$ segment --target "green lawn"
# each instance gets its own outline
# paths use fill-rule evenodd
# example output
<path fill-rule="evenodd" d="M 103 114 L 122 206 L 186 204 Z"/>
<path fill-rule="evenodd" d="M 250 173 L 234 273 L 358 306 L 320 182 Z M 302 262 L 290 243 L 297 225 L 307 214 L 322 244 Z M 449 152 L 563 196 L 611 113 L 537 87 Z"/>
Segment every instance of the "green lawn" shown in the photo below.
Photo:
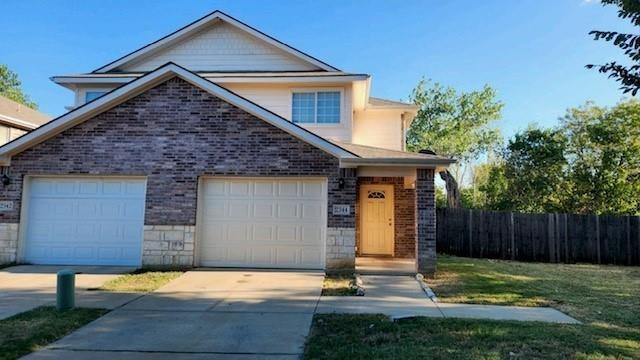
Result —
<path fill-rule="evenodd" d="M 453 257 L 440 255 L 438 259 L 438 270 L 436 278 L 426 280 L 442 302 L 455 302 L 485 304 L 531 306 L 551 306 L 569 314 L 587 323 L 599 323 L 640 329 L 640 267 L 632 267 L 530 263 Z"/>
<path fill-rule="evenodd" d="M 135 273 L 123 275 L 109 281 L 108 281 L 98 288 L 92 290 L 95 290 L 121 292 L 150 292 L 159 288 L 183 274 L 183 271 L 147 271 L 143 270 Z"/>
<path fill-rule="evenodd" d="M 357 292 L 357 288 L 354 275 L 326 275 L 323 283 L 322 296 L 354 296 Z"/>
<path fill-rule="evenodd" d="M 453 359 L 640 359 L 640 268 L 586 265 L 561 265 L 482 260 L 440 256 L 438 260 L 438 275 L 427 281 L 439 297 L 440 301 L 529 306 L 553 306 L 583 321 L 584 325 L 570 325 L 524 322 L 513 322 L 459 319 L 441 319 L 419 318 L 394 322 L 380 315 L 317 315 L 305 351 L 305 359 L 372 358 Z"/>
<path fill-rule="evenodd" d="M 0 359 L 16 359 L 40 348 L 65 336 L 80 327 L 103 315 L 107 311 L 102 309 L 90 309 L 78 308 L 62 312 L 58 312 L 54 307 L 40 307 L 0 321 Z"/>

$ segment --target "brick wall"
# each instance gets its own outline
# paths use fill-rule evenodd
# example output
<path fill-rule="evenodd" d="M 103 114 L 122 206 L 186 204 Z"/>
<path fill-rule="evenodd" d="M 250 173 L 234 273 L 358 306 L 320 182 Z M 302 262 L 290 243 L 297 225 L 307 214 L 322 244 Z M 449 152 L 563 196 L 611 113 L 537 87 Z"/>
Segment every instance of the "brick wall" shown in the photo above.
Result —
<path fill-rule="evenodd" d="M 9 171 L 11 183 L 0 190 L 0 200 L 14 200 L 14 210 L 0 213 L 0 223 L 19 223 L 23 176 L 28 175 L 124 175 L 147 176 L 147 191 L 145 217 L 145 225 L 171 225 L 186 226 L 195 225 L 196 217 L 197 181 L 199 176 L 326 176 L 328 180 L 328 227 L 355 228 L 355 216 L 332 216 L 332 204 L 355 204 L 355 177 L 350 170 L 340 170 L 338 159 L 312 146 L 236 107 L 178 78 L 174 78 L 95 117 L 63 132 L 13 157 Z M 344 187 L 340 188 L 337 181 L 343 176 L 347 176 Z"/>
<path fill-rule="evenodd" d="M 416 244 L 416 263 L 418 272 L 425 274 L 433 274 L 436 270 L 436 217 L 435 196 L 434 169 L 417 169 L 416 190 L 417 231 Z"/>
<path fill-rule="evenodd" d="M 415 189 L 404 189 L 404 181 L 402 177 L 359 177 L 358 184 L 356 206 L 356 221 L 359 225 L 360 217 L 359 186 L 369 184 L 389 184 L 394 186 L 394 216 L 395 220 L 394 231 L 395 231 L 394 246 L 395 257 L 404 258 L 415 258 L 415 252 L 416 221 L 415 214 Z M 358 244 L 360 241 L 360 232 L 358 228 L 357 233 Z"/>

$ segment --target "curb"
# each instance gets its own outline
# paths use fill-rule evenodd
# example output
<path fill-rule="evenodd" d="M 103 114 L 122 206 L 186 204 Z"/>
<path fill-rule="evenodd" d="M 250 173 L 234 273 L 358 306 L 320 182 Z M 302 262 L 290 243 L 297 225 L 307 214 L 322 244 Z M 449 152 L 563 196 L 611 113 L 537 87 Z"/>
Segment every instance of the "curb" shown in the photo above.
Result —
<path fill-rule="evenodd" d="M 359 274 L 355 274 L 356 294 L 356 296 L 364 296 L 365 294 L 365 290 L 364 283 L 360 275 Z"/>
<path fill-rule="evenodd" d="M 435 303 L 437 303 L 438 299 L 436 295 L 430 287 L 425 283 L 423 275 L 418 273 L 415 277 L 416 280 L 419 284 L 421 288 L 425 293 L 429 299 Z"/>

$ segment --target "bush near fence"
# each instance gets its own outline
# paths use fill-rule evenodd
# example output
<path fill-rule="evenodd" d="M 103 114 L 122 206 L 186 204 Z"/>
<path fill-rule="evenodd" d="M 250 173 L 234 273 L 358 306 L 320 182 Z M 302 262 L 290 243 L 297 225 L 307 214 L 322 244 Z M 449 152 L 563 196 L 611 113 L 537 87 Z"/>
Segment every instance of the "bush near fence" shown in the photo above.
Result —
<path fill-rule="evenodd" d="M 465 209 L 437 209 L 437 251 L 447 254 L 470 257 L 558 263 L 581 263 L 631 265 L 640 265 L 640 216 L 616 216 L 561 214 L 529 214 L 509 212 Z"/>

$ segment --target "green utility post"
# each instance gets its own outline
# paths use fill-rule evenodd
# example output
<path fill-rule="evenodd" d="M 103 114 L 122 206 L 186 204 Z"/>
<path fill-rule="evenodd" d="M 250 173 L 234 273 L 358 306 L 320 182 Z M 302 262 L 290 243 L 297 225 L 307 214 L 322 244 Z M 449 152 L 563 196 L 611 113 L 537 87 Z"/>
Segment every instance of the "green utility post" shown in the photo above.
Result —
<path fill-rule="evenodd" d="M 67 310 L 73 308 L 75 305 L 75 272 L 71 270 L 66 269 L 58 272 L 57 275 L 57 292 L 56 297 L 58 310 Z"/>

